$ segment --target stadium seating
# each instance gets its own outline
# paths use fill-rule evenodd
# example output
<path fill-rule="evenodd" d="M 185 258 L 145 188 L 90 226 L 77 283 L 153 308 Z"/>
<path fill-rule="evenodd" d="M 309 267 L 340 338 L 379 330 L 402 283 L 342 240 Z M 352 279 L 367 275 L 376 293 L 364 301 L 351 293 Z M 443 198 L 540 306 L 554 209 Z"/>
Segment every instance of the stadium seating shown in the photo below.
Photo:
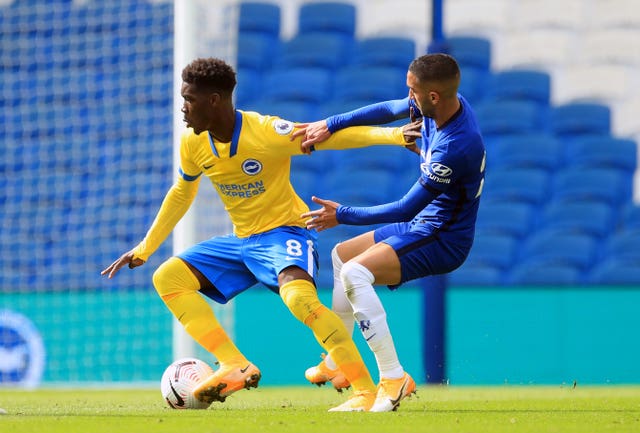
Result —
<path fill-rule="evenodd" d="M 562 142 L 552 135 L 547 133 L 537 133 L 508 135 L 497 139 L 490 150 L 489 156 L 492 169 L 511 168 L 524 168 L 543 169 L 550 173 L 559 169 L 564 162 L 564 146 Z"/>
<path fill-rule="evenodd" d="M 470 264 L 484 264 L 504 270 L 509 268 L 513 263 L 515 259 L 519 241 L 517 237 L 502 233 L 491 233 L 481 232 L 476 237 L 472 248 L 467 259 Z"/>
<path fill-rule="evenodd" d="M 550 114 L 550 127 L 552 132 L 558 136 L 563 138 L 589 134 L 609 135 L 611 132 L 611 109 L 605 105 L 599 103 L 579 102 L 575 102 L 552 107 Z"/>
<path fill-rule="evenodd" d="M 264 74 L 264 82 L 263 89 L 261 93 L 262 99 L 273 101 L 299 101 L 317 104 L 323 102 L 328 96 L 332 94 L 333 82 L 331 73 L 325 69 L 318 67 L 308 67 L 299 66 L 285 69 L 276 69 Z"/>
<path fill-rule="evenodd" d="M 281 48 L 273 60 L 274 67 L 283 69 L 297 67 L 321 67 L 333 72 L 343 65 L 347 63 L 351 55 L 354 42 L 353 38 L 337 33 L 321 33 L 305 33 L 299 34 L 281 44 Z"/>
<path fill-rule="evenodd" d="M 510 285 L 521 286 L 576 286 L 583 284 L 583 275 L 581 270 L 577 267 L 570 264 L 541 260 L 533 260 L 520 263 L 514 266 L 505 278 L 506 283 Z"/>
<path fill-rule="evenodd" d="M 354 38 L 356 23 L 356 9 L 353 4 L 344 2 L 319 2 L 315 3 L 305 3 L 300 6 L 298 18 L 298 34 L 309 33 L 335 33 L 344 35 L 350 38 Z"/>
<path fill-rule="evenodd" d="M 334 85 L 334 99 L 347 101 L 354 100 L 377 102 L 395 99 L 400 99 L 406 96 L 407 92 L 406 83 L 406 68 L 402 69 L 394 67 L 389 67 L 373 66 L 364 68 L 360 66 L 354 66 L 342 68 L 336 74 Z"/>
<path fill-rule="evenodd" d="M 238 17 L 238 29 L 241 36 L 244 33 L 259 33 L 275 39 L 280 39 L 281 19 L 281 12 L 280 7 L 276 4 L 261 2 L 245 2 L 240 2 Z"/>
<path fill-rule="evenodd" d="M 615 208 L 604 202 L 592 202 L 587 200 L 566 202 L 562 201 L 552 201 L 544 208 L 539 217 L 538 227 L 547 230 L 555 230 L 562 233 L 586 233 L 599 238 L 605 238 L 610 232 L 615 220 Z"/>
<path fill-rule="evenodd" d="M 489 40 L 485 38 L 472 36 L 454 36 L 446 38 L 443 45 L 446 51 L 457 59 L 458 63 L 463 67 L 468 67 L 477 68 L 485 71 L 489 71 L 491 64 L 491 44 Z"/>
<path fill-rule="evenodd" d="M 518 262 L 529 261 L 537 261 L 560 264 L 567 264 L 575 267 L 582 271 L 588 269 L 594 262 L 599 244 L 597 239 L 589 234 L 579 233 L 567 233 L 551 229 L 552 230 L 540 230 L 536 231 L 525 240 L 519 253 Z"/>
<path fill-rule="evenodd" d="M 607 168 L 620 169 L 625 171 L 630 175 L 637 167 L 637 144 L 632 140 L 619 138 L 607 135 L 588 135 L 576 138 L 568 142 L 566 146 L 567 164 L 572 167 L 599 168 Z"/>
<path fill-rule="evenodd" d="M 569 167 L 557 173 L 553 180 L 553 185 L 551 199 L 558 201 L 570 201 L 581 200 L 600 201 L 608 204 L 612 206 L 619 206 L 631 199 L 631 178 L 628 172 L 618 169 L 596 168 Z"/>
<path fill-rule="evenodd" d="M 631 259 L 640 260 L 640 229 L 636 228 L 629 229 L 622 229 L 614 232 L 610 236 L 604 243 L 599 253 L 602 259 L 605 260 L 611 258 L 627 260 Z"/>
<path fill-rule="evenodd" d="M 360 66 L 393 67 L 406 71 L 409 65 L 416 55 L 416 44 L 412 39 L 401 37 L 371 37 L 357 40 L 354 49 L 352 64 Z"/>
<path fill-rule="evenodd" d="M 491 101 L 486 99 L 475 105 L 475 110 L 479 123 L 482 127 L 483 136 L 502 136 L 508 134 L 519 134 L 539 131 L 544 124 L 544 117 L 545 113 L 541 111 L 535 103 L 528 101 L 519 101 L 515 100 L 503 101 Z"/>
<path fill-rule="evenodd" d="M 636 259 L 625 259 L 611 258 L 605 260 L 597 265 L 588 275 L 586 279 L 589 284 L 606 285 L 613 285 L 630 286 L 636 288 L 640 285 L 640 260 Z"/>
<path fill-rule="evenodd" d="M 493 266 L 480 263 L 464 263 L 461 267 L 457 269 L 449 275 L 449 284 L 456 286 L 485 286 L 494 287 L 504 285 L 503 276 L 503 272 L 500 268 Z"/>
<path fill-rule="evenodd" d="M 491 100 L 496 100 L 500 101 L 509 100 L 522 100 L 534 102 L 541 108 L 546 108 L 550 105 L 551 78 L 549 74 L 543 71 L 519 69 L 497 71 L 490 76 L 486 97 Z"/>
<path fill-rule="evenodd" d="M 516 202 L 508 200 L 506 201 L 494 201 L 482 202 L 479 210 L 476 228 L 476 236 L 480 236 L 486 233 L 493 234 L 491 233 L 506 234 L 521 240 L 528 236 L 533 227 L 535 205 L 525 202 Z"/>
<path fill-rule="evenodd" d="M 526 168 L 503 168 L 493 170 L 490 176 L 487 176 L 483 193 L 483 200 L 488 201 L 513 202 L 523 202 L 538 205 L 542 204 L 548 199 L 550 192 L 551 179 L 547 171 L 542 169 Z"/>
<path fill-rule="evenodd" d="M 250 33 L 247 32 L 238 34 L 237 65 L 237 69 L 250 69 L 259 72 L 270 68 L 272 60 L 275 55 L 278 51 L 280 40 L 272 37 L 272 36 L 259 33 Z"/>

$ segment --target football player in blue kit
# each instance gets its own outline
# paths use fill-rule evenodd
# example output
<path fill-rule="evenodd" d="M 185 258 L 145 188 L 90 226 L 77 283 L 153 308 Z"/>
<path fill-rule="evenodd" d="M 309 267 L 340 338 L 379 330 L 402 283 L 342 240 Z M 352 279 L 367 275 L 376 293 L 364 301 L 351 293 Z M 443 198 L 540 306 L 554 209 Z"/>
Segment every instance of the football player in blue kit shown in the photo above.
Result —
<path fill-rule="evenodd" d="M 372 285 L 387 285 L 393 290 L 404 282 L 431 275 L 448 273 L 456 269 L 465 261 L 474 240 L 476 218 L 483 186 L 486 154 L 481 133 L 471 106 L 459 92 L 460 68 L 454 58 L 445 53 L 422 55 L 410 64 L 407 75 L 408 98 L 378 103 L 302 126 L 293 136 L 306 135 L 302 145 L 306 153 L 334 132 L 350 126 L 386 123 L 404 117 L 423 116 L 420 162 L 420 176 L 411 189 L 398 201 L 370 207 L 352 207 L 316 197 L 312 200 L 322 208 L 303 214 L 309 229 L 324 230 L 340 224 L 361 225 L 384 223 L 389 224 L 338 244 L 333 248 L 334 285 L 332 307 L 352 333 L 356 322 L 376 358 L 380 376 L 375 403 L 370 410 L 376 412 L 395 410 L 403 398 L 415 392 L 415 382 L 400 364 L 386 319 L 386 313 Z M 320 384 L 330 381 L 337 390 L 350 384 L 328 355 L 320 364 L 307 370 L 306 376 L 312 383 Z"/>

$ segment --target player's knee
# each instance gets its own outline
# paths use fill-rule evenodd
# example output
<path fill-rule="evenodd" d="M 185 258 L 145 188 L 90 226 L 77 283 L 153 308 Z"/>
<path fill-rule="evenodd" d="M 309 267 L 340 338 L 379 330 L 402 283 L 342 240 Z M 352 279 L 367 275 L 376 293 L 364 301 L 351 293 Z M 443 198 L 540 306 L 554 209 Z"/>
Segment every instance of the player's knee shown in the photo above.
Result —
<path fill-rule="evenodd" d="M 334 246 L 331 252 L 332 266 L 333 264 L 334 269 L 338 268 L 339 270 L 343 265 L 343 263 L 338 253 L 337 249 L 337 245 L 335 246 Z"/>
<path fill-rule="evenodd" d="M 346 296 L 351 300 L 358 288 L 367 287 L 373 284 L 375 279 L 372 273 L 364 266 L 354 261 L 350 261 L 344 264 L 340 273 L 340 277 L 343 283 Z"/>
<path fill-rule="evenodd" d="M 184 262 L 176 257 L 172 257 L 163 263 L 162 263 L 154 273 L 152 279 L 154 287 L 160 296 L 164 297 L 184 291 L 196 291 L 200 288 L 196 277 L 191 272 Z"/>

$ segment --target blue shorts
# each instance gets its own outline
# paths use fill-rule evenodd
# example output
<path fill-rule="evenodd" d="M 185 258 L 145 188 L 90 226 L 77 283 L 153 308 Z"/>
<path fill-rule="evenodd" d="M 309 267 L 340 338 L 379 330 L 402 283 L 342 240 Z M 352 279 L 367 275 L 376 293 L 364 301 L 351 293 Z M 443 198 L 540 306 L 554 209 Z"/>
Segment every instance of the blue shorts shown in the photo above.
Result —
<path fill-rule="evenodd" d="M 213 285 L 214 289 L 202 290 L 202 293 L 217 302 L 224 304 L 234 297 L 257 283 L 261 283 L 276 293 L 279 293 L 278 274 L 287 267 L 296 266 L 306 271 L 315 281 L 318 265 L 318 255 L 316 249 L 317 232 L 298 227 L 285 226 L 244 238 L 231 235 L 215 237 L 197 244 L 177 255 L 200 271 Z"/>
<path fill-rule="evenodd" d="M 395 289 L 402 283 L 427 276 L 432 275 L 449 273 L 459 267 L 465 260 L 471 248 L 472 240 L 462 239 L 450 232 L 434 230 L 432 226 L 408 223 L 394 223 L 379 228 L 374 231 L 374 239 L 376 243 L 383 242 L 391 246 L 398 256 L 401 266 L 401 283 L 388 287 Z"/>

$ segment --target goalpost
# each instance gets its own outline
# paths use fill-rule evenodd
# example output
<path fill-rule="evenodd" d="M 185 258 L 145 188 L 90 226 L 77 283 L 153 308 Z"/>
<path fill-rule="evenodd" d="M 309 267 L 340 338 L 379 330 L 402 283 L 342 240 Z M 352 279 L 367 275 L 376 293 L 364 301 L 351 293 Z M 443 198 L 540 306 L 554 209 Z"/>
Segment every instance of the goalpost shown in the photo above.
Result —
<path fill-rule="evenodd" d="M 209 2 L 205 0 L 180 0 L 174 2 L 174 28 L 173 115 L 173 156 L 174 174 L 178 171 L 180 138 L 185 128 L 181 110 L 183 101 L 180 95 L 182 69 L 195 58 L 212 56 L 222 58 L 232 65 L 235 63 L 235 37 L 237 1 L 221 2 Z M 175 228 L 173 234 L 173 253 L 176 254 L 200 241 L 213 236 L 228 233 L 233 229 L 218 197 L 208 181 L 203 180 L 195 201 L 191 208 Z M 198 356 L 203 351 L 187 333 L 179 322 L 173 319 L 173 358 Z M 210 303 L 220 323 L 232 338 L 234 334 L 233 301 L 225 305 Z"/>

